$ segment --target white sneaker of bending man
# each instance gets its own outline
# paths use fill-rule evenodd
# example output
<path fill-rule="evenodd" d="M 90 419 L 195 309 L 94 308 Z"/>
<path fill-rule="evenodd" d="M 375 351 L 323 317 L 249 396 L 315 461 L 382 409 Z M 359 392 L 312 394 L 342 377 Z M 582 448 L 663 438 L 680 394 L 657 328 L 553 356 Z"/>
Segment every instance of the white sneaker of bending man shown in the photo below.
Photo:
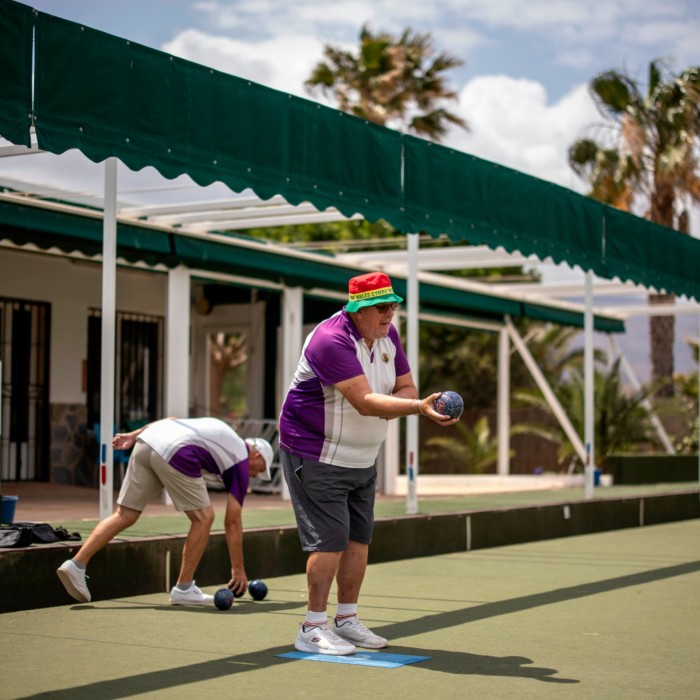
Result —
<path fill-rule="evenodd" d="M 86 583 L 86 572 L 75 564 L 72 560 L 66 560 L 57 570 L 57 574 L 69 595 L 78 601 L 83 603 L 91 601 L 91 595 Z"/>
<path fill-rule="evenodd" d="M 190 587 L 186 590 L 182 590 L 175 586 L 171 589 L 169 601 L 171 605 L 206 605 L 213 604 L 214 600 L 214 596 L 204 593 L 197 587 L 193 581 Z"/>

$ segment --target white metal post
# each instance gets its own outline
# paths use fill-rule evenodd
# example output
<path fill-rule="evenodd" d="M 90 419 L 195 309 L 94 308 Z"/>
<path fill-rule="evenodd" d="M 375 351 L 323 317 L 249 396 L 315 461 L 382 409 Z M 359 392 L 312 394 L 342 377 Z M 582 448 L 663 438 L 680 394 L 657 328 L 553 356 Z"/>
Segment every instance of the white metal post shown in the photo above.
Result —
<path fill-rule="evenodd" d="M 117 199 L 117 159 L 112 157 L 105 160 L 104 189 L 102 292 L 101 344 L 100 421 L 99 467 L 100 499 L 99 516 L 101 520 L 111 515 L 113 510 L 113 450 L 111 440 L 114 429 L 114 411 L 115 337 L 116 295 L 116 221 Z"/>
<path fill-rule="evenodd" d="M 584 337 L 584 437 L 586 448 L 586 457 L 584 473 L 585 499 L 592 499 L 594 494 L 595 454 L 594 382 L 594 376 L 593 319 L 593 274 L 590 270 L 586 272 L 585 281 Z"/>
<path fill-rule="evenodd" d="M 411 370 L 416 386 L 420 388 L 419 375 L 419 354 L 418 350 L 419 342 L 418 334 L 419 296 L 418 269 L 419 234 L 407 234 L 408 266 L 407 289 L 407 332 L 406 336 L 407 356 Z M 417 482 L 419 467 L 419 431 L 418 416 L 409 416 L 406 420 L 406 467 L 407 487 L 406 514 L 413 514 L 418 513 Z"/>
<path fill-rule="evenodd" d="M 282 357 L 282 396 L 286 395 L 287 390 L 292 383 L 303 345 L 302 331 L 303 327 L 303 292 L 301 287 L 284 287 L 282 294 L 282 307 L 281 311 L 283 356 Z M 281 495 L 284 500 L 290 500 L 290 496 L 286 481 L 282 478 L 281 487 Z"/>
<path fill-rule="evenodd" d="M 389 421 L 387 436 L 384 445 L 384 471 L 382 485 L 382 492 L 386 495 L 396 495 L 397 491 L 397 479 L 399 471 L 400 434 L 398 421 Z"/>
<path fill-rule="evenodd" d="M 165 415 L 185 418 L 189 415 L 190 337 L 191 304 L 190 299 L 190 272 L 184 265 L 168 271 L 166 325 L 167 343 L 166 348 Z"/>
<path fill-rule="evenodd" d="M 166 337 L 165 386 L 165 415 L 186 418 L 189 414 L 190 364 L 190 331 L 191 315 L 190 272 L 184 265 L 168 271 L 166 309 Z M 160 497 L 163 504 L 172 505 L 172 500 L 166 489 L 163 489 Z"/>
<path fill-rule="evenodd" d="M 498 362 L 497 419 L 498 449 L 498 460 L 497 471 L 500 476 L 508 476 L 510 469 L 509 457 L 510 447 L 510 350 L 508 330 L 504 328 L 499 331 Z"/>

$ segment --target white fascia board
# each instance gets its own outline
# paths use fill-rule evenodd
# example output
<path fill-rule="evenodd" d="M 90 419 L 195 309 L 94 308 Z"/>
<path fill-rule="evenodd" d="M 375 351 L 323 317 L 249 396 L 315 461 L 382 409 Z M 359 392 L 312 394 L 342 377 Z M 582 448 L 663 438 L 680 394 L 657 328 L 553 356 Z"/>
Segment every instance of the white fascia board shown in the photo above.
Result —
<path fill-rule="evenodd" d="M 422 270 L 439 270 L 476 269 L 490 267 L 512 267 L 541 261 L 535 256 L 526 256 L 491 249 L 486 246 L 449 246 L 438 248 L 423 248 L 418 251 L 418 267 Z M 336 257 L 350 264 L 371 267 L 376 267 L 388 265 L 407 265 L 408 256 L 405 250 L 339 254 Z"/>
<path fill-rule="evenodd" d="M 279 194 L 267 200 L 262 200 L 258 197 L 246 196 L 212 200 L 187 202 L 179 204 L 171 204 L 130 207 L 122 209 L 120 213 L 125 216 L 133 218 L 144 218 L 191 213 L 192 212 L 217 211 L 227 209 L 238 209 L 263 205 L 269 206 L 287 204 L 286 200 Z"/>
<path fill-rule="evenodd" d="M 623 318 L 640 317 L 665 316 L 690 316 L 695 315 L 700 316 L 700 304 L 691 303 L 685 304 L 673 303 L 675 304 L 658 304 L 626 307 L 622 306 L 616 307 L 606 307 L 605 314 L 613 314 Z"/>
<path fill-rule="evenodd" d="M 585 293 L 584 285 L 576 283 L 568 284 L 525 283 L 521 284 L 502 284 L 496 283 L 491 286 L 495 289 L 506 292 L 516 292 L 533 298 L 566 297 L 583 297 Z M 594 295 L 615 296 L 645 294 L 649 291 L 642 286 L 627 282 L 602 281 L 594 283 Z"/>
<path fill-rule="evenodd" d="M 184 225 L 176 230 L 184 232 L 220 232 L 240 230 L 246 230 L 252 228 L 261 228 L 312 223 L 330 223 L 349 220 L 362 220 L 362 215 L 354 215 L 350 217 L 346 217 L 336 212 L 317 212 L 304 215 L 270 216 L 255 218 L 247 218 L 239 220 L 228 220 L 217 222 L 205 222 Z M 335 259 L 340 265 L 352 265 L 352 263 Z M 286 246 L 284 250 L 290 250 Z"/>

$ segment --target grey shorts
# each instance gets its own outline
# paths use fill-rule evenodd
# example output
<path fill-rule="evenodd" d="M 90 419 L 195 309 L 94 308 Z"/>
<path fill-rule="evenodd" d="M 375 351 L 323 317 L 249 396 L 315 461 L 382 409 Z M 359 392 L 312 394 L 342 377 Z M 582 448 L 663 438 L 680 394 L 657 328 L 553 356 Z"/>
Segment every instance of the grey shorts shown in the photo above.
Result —
<path fill-rule="evenodd" d="M 156 497 L 165 488 L 177 511 L 182 512 L 205 509 L 211 505 L 205 482 L 201 476 L 197 478 L 184 475 L 171 466 L 147 444 L 137 441 L 130 458 L 126 474 L 117 501 L 119 505 L 139 511 L 143 511 L 148 503 Z"/>
<path fill-rule="evenodd" d="M 374 522 L 374 508 L 376 481 L 376 466 L 365 468 L 346 468 L 299 458 L 280 448 L 280 456 L 285 479 L 288 486 L 303 551 L 333 552 L 345 551 L 349 540 L 364 544 L 370 544 Z"/>

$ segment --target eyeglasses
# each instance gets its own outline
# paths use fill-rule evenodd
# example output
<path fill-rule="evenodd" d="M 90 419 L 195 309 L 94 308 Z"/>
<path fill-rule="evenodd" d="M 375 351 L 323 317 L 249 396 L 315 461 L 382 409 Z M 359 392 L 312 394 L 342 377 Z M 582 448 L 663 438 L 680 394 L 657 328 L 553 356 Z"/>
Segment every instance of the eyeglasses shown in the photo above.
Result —
<path fill-rule="evenodd" d="M 398 302 L 387 303 L 377 304 L 372 307 L 377 310 L 380 315 L 386 314 L 389 310 L 393 311 L 399 306 Z"/>

